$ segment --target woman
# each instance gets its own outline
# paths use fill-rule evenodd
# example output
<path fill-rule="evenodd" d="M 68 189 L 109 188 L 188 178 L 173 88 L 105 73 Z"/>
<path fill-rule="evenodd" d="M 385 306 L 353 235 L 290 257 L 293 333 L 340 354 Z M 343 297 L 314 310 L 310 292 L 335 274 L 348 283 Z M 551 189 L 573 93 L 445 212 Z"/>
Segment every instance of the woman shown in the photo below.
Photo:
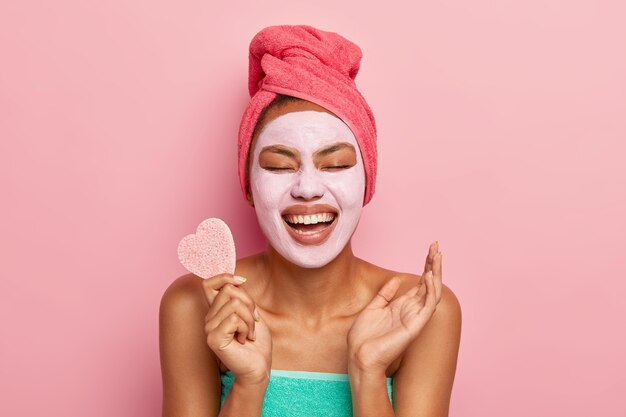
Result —
<path fill-rule="evenodd" d="M 164 393 L 163 416 L 267 416 L 271 415 L 316 416 L 447 416 L 460 341 L 461 310 L 454 293 L 442 283 L 442 257 L 437 241 L 429 247 L 422 276 L 385 270 L 354 256 L 350 243 L 363 207 L 373 195 L 376 163 L 374 120 L 370 110 L 353 83 L 361 56 L 357 46 L 339 35 L 306 26 L 273 26 L 260 31 L 251 42 L 250 88 L 252 99 L 242 119 L 239 141 L 239 170 L 243 193 L 255 212 L 268 242 L 267 251 L 237 261 L 235 275 L 223 274 L 204 280 L 191 274 L 178 278 L 164 293 L 160 311 L 160 341 Z"/>

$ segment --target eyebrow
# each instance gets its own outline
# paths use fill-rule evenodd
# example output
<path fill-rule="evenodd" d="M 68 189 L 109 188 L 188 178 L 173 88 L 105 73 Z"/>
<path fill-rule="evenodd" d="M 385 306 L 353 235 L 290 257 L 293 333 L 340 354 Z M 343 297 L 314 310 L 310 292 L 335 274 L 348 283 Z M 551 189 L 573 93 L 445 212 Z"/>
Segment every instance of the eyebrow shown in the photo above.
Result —
<path fill-rule="evenodd" d="M 349 148 L 353 150 L 354 152 L 354 148 L 353 145 L 347 142 L 340 142 L 331 145 L 327 147 L 316 152 L 315 153 L 314 155 L 319 157 L 323 157 L 328 155 L 334 152 L 338 151 L 342 149 Z"/>
<path fill-rule="evenodd" d="M 274 153 L 282 155 L 298 160 L 299 158 L 299 153 L 297 150 L 293 151 L 289 148 L 287 148 L 281 145 L 270 145 L 272 146 L 267 146 L 262 149 L 260 153 L 269 152 Z"/>
<path fill-rule="evenodd" d="M 265 152 L 269 152 L 286 156 L 294 159 L 299 161 L 299 152 L 290 148 L 286 147 L 282 145 L 272 145 L 264 147 L 261 151 L 261 154 Z M 350 149 L 355 152 L 354 146 L 347 142 L 339 142 L 330 145 L 314 153 L 314 157 L 323 157 L 343 149 Z"/>

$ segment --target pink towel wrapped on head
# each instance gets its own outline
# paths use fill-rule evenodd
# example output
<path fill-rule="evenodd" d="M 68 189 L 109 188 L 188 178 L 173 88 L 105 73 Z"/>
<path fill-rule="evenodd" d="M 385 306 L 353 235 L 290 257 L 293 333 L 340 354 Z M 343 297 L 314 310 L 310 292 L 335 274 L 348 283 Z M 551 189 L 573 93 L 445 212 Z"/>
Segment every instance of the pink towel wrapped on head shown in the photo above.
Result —
<path fill-rule="evenodd" d="M 297 97 L 317 104 L 334 113 L 351 129 L 358 142 L 365 167 L 366 185 L 363 205 L 367 204 L 374 193 L 377 163 L 376 138 L 377 134 L 374 116 L 368 104 L 358 90 L 354 81 L 359 70 L 362 53 L 357 45 L 336 33 L 325 31 L 306 25 L 279 25 L 266 27 L 254 36 L 249 46 L 249 91 L 251 99 L 242 117 L 239 132 L 238 145 L 239 177 L 244 196 L 248 185 L 246 177 L 246 162 L 253 133 L 260 114 L 273 100 L 277 94 L 282 94 Z"/>

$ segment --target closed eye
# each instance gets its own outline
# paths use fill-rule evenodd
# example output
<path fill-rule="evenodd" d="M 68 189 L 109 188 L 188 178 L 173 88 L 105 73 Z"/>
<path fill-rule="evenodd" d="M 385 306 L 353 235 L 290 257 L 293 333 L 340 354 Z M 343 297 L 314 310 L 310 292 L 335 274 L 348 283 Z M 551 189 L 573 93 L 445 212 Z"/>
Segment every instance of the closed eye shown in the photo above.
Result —
<path fill-rule="evenodd" d="M 330 166 L 322 168 L 322 170 L 338 170 L 350 168 L 353 166 L 351 165 L 338 165 L 334 166 Z"/>

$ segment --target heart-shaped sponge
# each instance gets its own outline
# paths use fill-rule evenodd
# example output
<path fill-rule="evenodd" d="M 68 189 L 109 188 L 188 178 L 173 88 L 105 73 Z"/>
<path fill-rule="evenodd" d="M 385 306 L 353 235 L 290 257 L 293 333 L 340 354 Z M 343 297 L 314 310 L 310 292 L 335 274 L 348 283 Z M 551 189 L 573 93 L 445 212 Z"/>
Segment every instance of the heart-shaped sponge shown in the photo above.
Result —
<path fill-rule="evenodd" d="M 195 234 L 186 235 L 179 243 L 178 248 L 178 256 L 180 261 L 185 268 L 191 272 L 205 279 L 221 273 L 228 273 L 233 274 L 235 270 L 236 258 L 234 241 L 230 230 L 224 221 L 218 218 L 209 218 L 200 223 Z"/>

